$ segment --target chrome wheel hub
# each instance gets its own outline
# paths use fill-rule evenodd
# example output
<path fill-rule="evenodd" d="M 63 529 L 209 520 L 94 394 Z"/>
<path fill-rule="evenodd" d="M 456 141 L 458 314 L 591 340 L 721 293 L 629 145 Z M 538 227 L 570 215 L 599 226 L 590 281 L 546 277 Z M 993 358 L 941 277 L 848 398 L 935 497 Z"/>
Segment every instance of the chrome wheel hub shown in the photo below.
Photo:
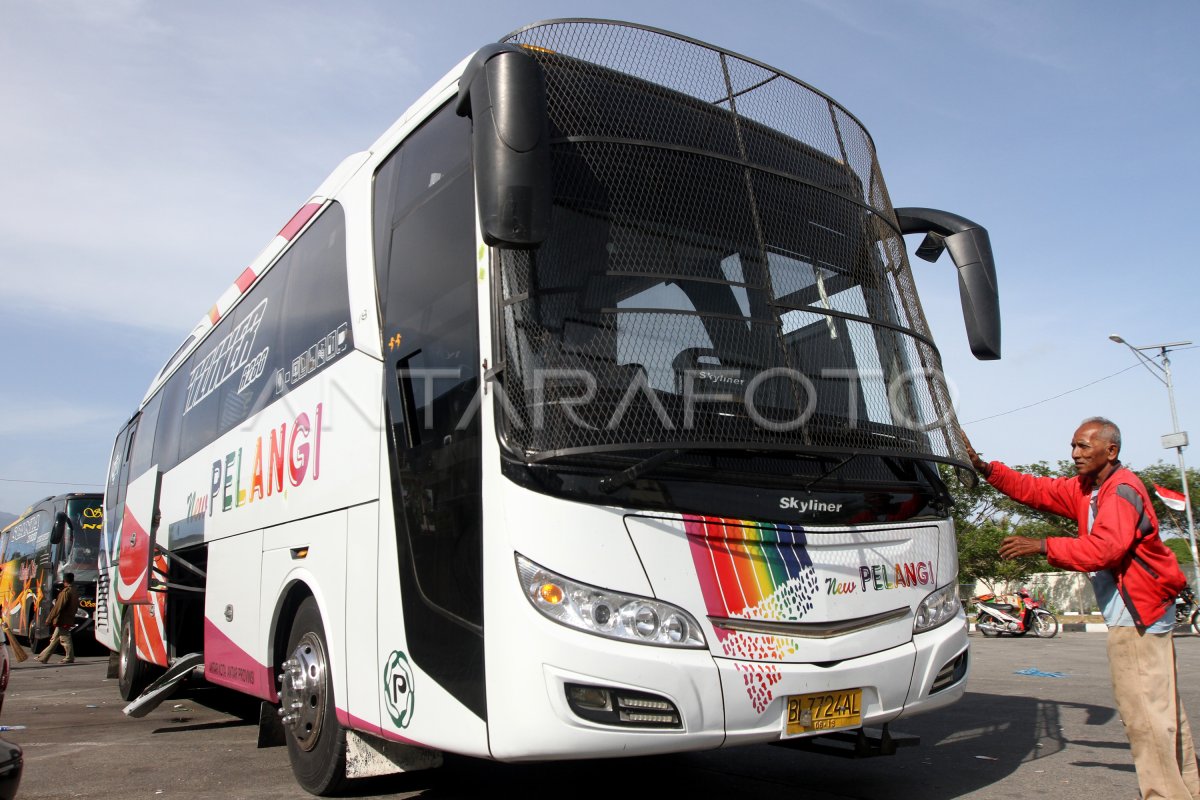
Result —
<path fill-rule="evenodd" d="M 299 641 L 288 659 L 283 662 L 279 676 L 281 704 L 279 712 L 283 724 L 291 733 L 297 745 L 304 751 L 310 751 L 315 745 L 320 733 L 326 704 L 327 680 L 327 661 L 320 638 L 314 632 L 308 632 Z"/>

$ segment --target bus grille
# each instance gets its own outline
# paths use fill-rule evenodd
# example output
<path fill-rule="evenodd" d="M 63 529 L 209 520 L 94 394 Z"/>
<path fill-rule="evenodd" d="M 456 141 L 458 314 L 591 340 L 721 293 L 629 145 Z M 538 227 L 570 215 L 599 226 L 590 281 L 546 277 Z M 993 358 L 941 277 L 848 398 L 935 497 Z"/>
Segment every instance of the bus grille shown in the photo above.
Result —
<path fill-rule="evenodd" d="M 103 570 L 99 573 L 96 585 L 96 606 L 93 612 L 94 627 L 98 628 L 103 627 L 107 628 L 109 623 L 108 614 L 108 606 L 109 576 L 107 571 Z"/>

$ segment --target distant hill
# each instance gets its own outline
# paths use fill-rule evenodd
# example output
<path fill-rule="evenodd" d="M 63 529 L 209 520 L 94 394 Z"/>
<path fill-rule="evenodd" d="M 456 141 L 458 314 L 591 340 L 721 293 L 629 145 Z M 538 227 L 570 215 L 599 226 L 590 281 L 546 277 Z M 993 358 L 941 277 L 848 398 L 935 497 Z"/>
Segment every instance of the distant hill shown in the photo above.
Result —
<path fill-rule="evenodd" d="M 0 530 L 17 519 L 18 515 L 0 511 Z"/>

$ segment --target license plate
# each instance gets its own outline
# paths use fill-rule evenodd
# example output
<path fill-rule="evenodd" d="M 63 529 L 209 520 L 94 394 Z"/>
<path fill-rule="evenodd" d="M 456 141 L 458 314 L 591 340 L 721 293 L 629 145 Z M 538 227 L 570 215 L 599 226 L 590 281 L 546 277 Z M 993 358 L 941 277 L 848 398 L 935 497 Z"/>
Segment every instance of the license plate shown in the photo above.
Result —
<path fill-rule="evenodd" d="M 861 710 L 862 692 L 861 688 L 851 689 L 792 696 L 788 698 L 785 721 L 785 733 L 790 735 L 862 726 Z"/>

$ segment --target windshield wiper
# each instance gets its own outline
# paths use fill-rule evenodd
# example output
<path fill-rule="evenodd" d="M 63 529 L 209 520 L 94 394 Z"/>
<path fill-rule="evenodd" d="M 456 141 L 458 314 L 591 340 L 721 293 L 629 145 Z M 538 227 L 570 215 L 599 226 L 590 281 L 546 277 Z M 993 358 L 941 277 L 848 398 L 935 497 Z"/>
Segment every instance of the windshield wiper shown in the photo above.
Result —
<path fill-rule="evenodd" d="M 700 446 L 696 447 L 674 447 L 657 452 L 601 479 L 598 486 L 601 493 L 610 494 L 687 453 L 708 453 L 727 452 L 736 456 L 739 451 Z M 918 465 L 918 469 L 931 484 L 935 493 L 948 497 L 946 489 L 936 478 L 936 473 L 917 456 L 907 456 L 895 454 L 884 455 L 855 449 L 836 454 L 800 452 L 789 452 L 792 456 L 818 460 L 832 465 L 821 474 L 806 483 L 803 490 L 808 491 L 855 459 L 865 455 L 879 456 L 890 465 L 896 460 L 912 460 Z M 786 451 L 762 451 L 766 454 L 779 455 Z M 893 466 L 892 471 L 897 473 L 897 468 Z M 743 456 L 750 451 L 742 451 Z M 793 475 L 793 479 L 800 476 Z"/>
<path fill-rule="evenodd" d="M 822 474 L 805 485 L 804 491 L 811 491 L 812 487 L 860 455 L 862 455 L 858 452 L 853 452 Z"/>
<path fill-rule="evenodd" d="M 896 463 L 900 460 L 912 461 L 919 473 L 930 483 L 930 487 L 940 501 L 948 504 L 946 508 L 953 507 L 954 501 L 944 484 L 927 462 L 916 456 L 905 456 L 894 454 L 880 455 L 879 456 L 898 478 L 903 478 Z M 804 490 L 809 491 L 816 485 L 851 461 L 865 453 L 857 451 L 849 454 L 835 465 L 805 485 Z"/>
<path fill-rule="evenodd" d="M 610 494 L 685 453 L 716 453 L 727 452 L 736 455 L 736 451 L 725 451 L 719 448 L 701 447 L 683 447 L 668 449 L 635 463 L 629 467 L 614 473 L 602 479 L 599 484 L 599 488 L 603 493 Z M 819 454 L 802 454 L 792 454 L 822 461 L 832 461 L 830 457 Z M 858 454 L 854 453 L 824 474 L 828 475 Z"/>
<path fill-rule="evenodd" d="M 641 477 L 645 474 L 677 457 L 686 451 L 683 449 L 675 448 L 662 451 L 638 462 L 625 469 L 603 478 L 599 483 L 599 490 L 606 494 L 610 494 Z"/>

